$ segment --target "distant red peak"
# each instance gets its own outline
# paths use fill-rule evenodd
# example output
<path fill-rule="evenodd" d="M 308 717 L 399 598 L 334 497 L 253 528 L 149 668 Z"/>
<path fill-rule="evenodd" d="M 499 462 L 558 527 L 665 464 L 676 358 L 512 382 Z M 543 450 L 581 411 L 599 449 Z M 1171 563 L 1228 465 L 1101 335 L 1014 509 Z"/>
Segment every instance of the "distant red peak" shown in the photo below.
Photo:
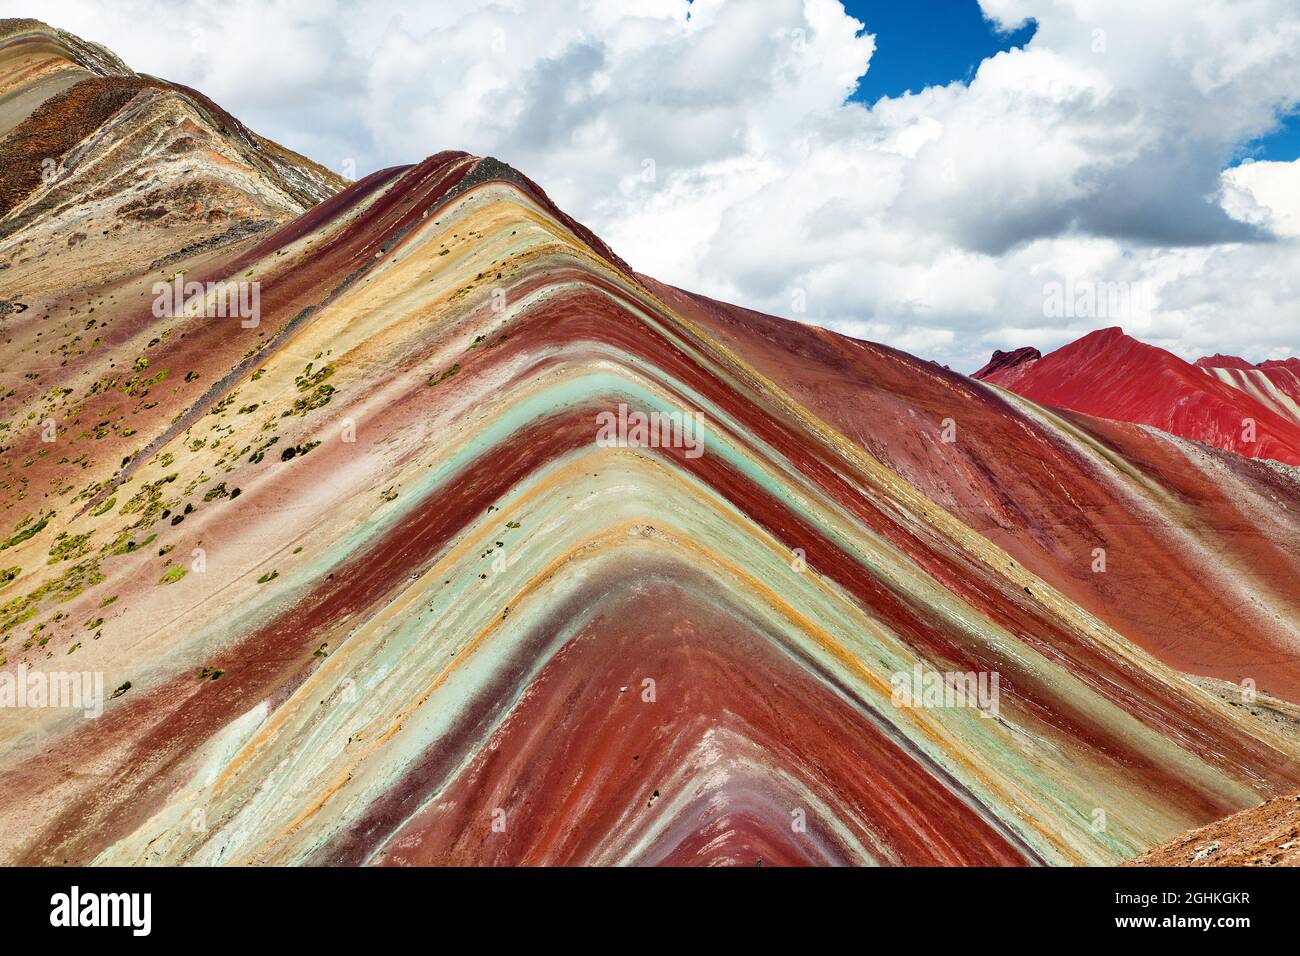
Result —
<path fill-rule="evenodd" d="M 1206 368 L 1251 369 L 1256 368 L 1253 364 L 1241 357 L 1221 354 L 1199 358 L 1194 364 L 1199 367 Z"/>
<path fill-rule="evenodd" d="M 1285 368 L 1290 370 L 1300 376 L 1300 358 L 1291 357 L 1280 360 L 1266 360 L 1259 363 L 1257 367 L 1261 369 L 1281 368 Z"/>
<path fill-rule="evenodd" d="M 1113 349 L 1119 346 L 1145 346 L 1145 344 L 1125 333 L 1122 327 L 1116 326 L 1095 330 L 1062 347 L 1052 354 L 1063 353 L 1074 351 L 1086 351 L 1093 352 L 1109 349 Z"/>
<path fill-rule="evenodd" d="M 972 377 L 978 379 L 984 379 L 996 373 L 1013 368 L 1027 361 L 1035 361 L 1041 358 L 1041 354 L 1038 349 L 1031 347 L 1023 347 L 1007 352 L 997 350 L 993 352 L 990 361 L 982 368 L 974 373 Z"/>
<path fill-rule="evenodd" d="M 1098 329 L 1088 333 L 1066 346 L 1087 343 L 1101 344 L 1121 341 L 1138 342 L 1125 333 L 1121 326 L 1113 326 Z"/>
<path fill-rule="evenodd" d="M 1185 438 L 1202 441 L 1237 453 L 1300 465 L 1300 423 L 1286 408 L 1263 400 L 1206 371 L 1211 368 L 1254 369 L 1248 362 L 1233 356 L 1213 356 L 1200 360 L 1199 369 L 1172 353 L 1128 336 L 1118 326 L 1094 331 L 1036 360 L 1022 360 L 1017 366 L 981 370 L 976 376 L 1042 404 L 1118 421 L 1146 424 Z M 1281 380 L 1292 376 L 1279 370 L 1271 376 L 1276 387 L 1291 396 L 1291 390 Z M 1300 362 L 1275 364 L 1300 374 Z M 1248 431 L 1242 423 L 1253 423 Z"/>
<path fill-rule="evenodd" d="M 1176 359 L 1172 354 L 1127 335 L 1121 327 L 1115 326 L 1093 331 L 1049 353 L 1045 360 L 1054 368 L 1072 368 L 1099 363 L 1105 366 L 1141 361 L 1162 364 L 1165 358 Z"/>

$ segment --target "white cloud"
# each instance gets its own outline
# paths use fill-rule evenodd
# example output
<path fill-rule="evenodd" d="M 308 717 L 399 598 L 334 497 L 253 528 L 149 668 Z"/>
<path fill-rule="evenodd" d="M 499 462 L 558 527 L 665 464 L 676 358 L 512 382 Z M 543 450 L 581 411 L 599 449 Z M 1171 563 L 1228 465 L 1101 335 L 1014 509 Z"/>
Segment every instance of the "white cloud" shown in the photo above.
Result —
<path fill-rule="evenodd" d="M 1255 358 L 1300 351 L 1300 308 L 1289 277 L 1300 274 L 1300 164 L 1254 163 L 1223 171 L 1247 142 L 1267 132 L 1300 92 L 1300 13 L 1289 0 L 980 0 L 985 14 L 1006 30 L 1034 18 L 1039 30 L 1028 46 L 986 59 L 971 79 L 866 106 L 845 102 L 880 42 L 831 0 L 696 0 L 462 3 L 204 0 L 177 8 L 152 0 L 105 5 L 95 0 L 43 0 L 40 17 L 116 49 L 135 68 L 197 86 L 257 129 L 336 168 L 351 157 L 361 172 L 453 147 L 498 156 L 526 172 L 638 268 L 677 285 L 787 316 L 797 288 L 809 309 L 798 318 L 884 341 L 970 370 L 992 350 L 1031 343 L 1045 349 L 1112 320 L 1108 316 L 1056 319 L 1044 315 L 1044 289 L 1052 282 L 1141 283 L 1155 306 L 1123 317 L 1126 328 L 1192 358 L 1204 351 L 1235 351 Z"/>
<path fill-rule="evenodd" d="M 1235 218 L 1261 226 L 1276 235 L 1291 238 L 1300 237 L 1300 159 L 1292 162 L 1245 162 L 1224 172 L 1224 206 Z"/>

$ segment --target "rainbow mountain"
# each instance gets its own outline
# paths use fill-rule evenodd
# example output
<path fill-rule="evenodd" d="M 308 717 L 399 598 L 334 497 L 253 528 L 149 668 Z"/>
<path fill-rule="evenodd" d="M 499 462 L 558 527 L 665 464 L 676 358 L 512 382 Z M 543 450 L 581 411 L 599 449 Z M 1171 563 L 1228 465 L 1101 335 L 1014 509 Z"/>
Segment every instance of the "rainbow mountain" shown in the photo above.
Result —
<path fill-rule="evenodd" d="M 135 75 L 106 51 L 30 20 L 0 26 L 0 111 L 7 205 L 0 219 L 0 445 L 0 692 L 69 672 L 102 675 L 102 714 L 48 706 L 0 706 L 0 862 L 14 864 L 201 865 L 681 864 L 1106 865 L 1300 787 L 1295 705 L 1300 703 L 1300 490 L 1294 470 L 1134 425 L 1048 407 L 892 349 L 697 296 L 636 272 L 519 171 L 494 159 L 448 151 L 350 183 L 253 133 L 194 91 Z M 602 441 L 602 427 L 636 417 L 676 423 L 678 441 Z M 929 696 L 935 674 L 984 677 L 977 701 Z M 248 294 L 215 316 L 210 303 L 232 284 Z M 39 159 L 49 177 L 13 166 Z"/>

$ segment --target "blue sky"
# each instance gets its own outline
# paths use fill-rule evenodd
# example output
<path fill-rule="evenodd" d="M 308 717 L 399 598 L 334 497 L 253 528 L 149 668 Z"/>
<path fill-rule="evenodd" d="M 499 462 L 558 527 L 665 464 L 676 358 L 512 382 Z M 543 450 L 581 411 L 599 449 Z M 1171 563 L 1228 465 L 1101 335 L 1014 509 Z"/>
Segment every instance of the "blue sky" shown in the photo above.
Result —
<path fill-rule="evenodd" d="M 876 47 L 867 74 L 862 79 L 853 99 L 871 104 L 882 96 L 896 96 L 908 91 L 916 92 L 929 85 L 942 85 L 955 80 L 968 81 L 980 61 L 1001 51 L 1025 44 L 1036 30 L 1032 22 L 1021 29 L 1007 34 L 1000 33 L 985 19 L 975 0 L 909 0 L 905 3 L 894 0 L 845 0 L 845 9 L 852 16 L 866 24 L 867 32 L 876 35 Z"/>
<path fill-rule="evenodd" d="M 982 60 L 1002 51 L 1024 46 L 1033 36 L 1037 27 L 1032 21 L 1021 29 L 1003 34 L 984 18 L 976 0 L 845 0 L 845 10 L 866 25 L 867 32 L 876 35 L 876 48 L 868 70 L 851 99 L 870 105 L 883 96 L 897 96 L 909 91 L 916 92 L 929 85 L 942 85 L 957 79 L 967 83 Z M 1242 147 L 1237 158 L 1291 162 L 1300 157 L 1300 113 L 1285 118 L 1277 132 Z"/>
<path fill-rule="evenodd" d="M 1277 161 L 1293 161 L 1300 157 L 1300 114 L 1292 114 L 1285 118 L 1278 131 L 1269 136 L 1250 144 L 1244 149 L 1243 154 L 1255 159 Z"/>

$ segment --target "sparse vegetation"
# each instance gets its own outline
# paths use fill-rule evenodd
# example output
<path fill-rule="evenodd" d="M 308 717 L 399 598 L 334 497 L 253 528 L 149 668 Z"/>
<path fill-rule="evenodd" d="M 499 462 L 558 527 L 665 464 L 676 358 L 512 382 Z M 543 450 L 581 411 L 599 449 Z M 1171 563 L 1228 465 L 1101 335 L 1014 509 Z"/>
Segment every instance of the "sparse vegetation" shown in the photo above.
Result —
<path fill-rule="evenodd" d="M 456 363 L 437 377 L 430 375 L 426 384 L 431 387 L 440 384 L 456 374 L 460 371 L 460 365 Z"/>
<path fill-rule="evenodd" d="M 96 517 L 101 516 L 111 510 L 115 505 L 117 500 L 116 497 L 110 497 L 93 509 L 89 514 Z"/>
<path fill-rule="evenodd" d="M 159 584 L 169 584 L 174 583 L 182 579 L 186 574 L 186 568 L 182 565 L 178 564 L 174 564 L 163 574 L 160 580 Z"/>
<path fill-rule="evenodd" d="M 24 527 L 20 524 L 14 535 L 0 545 L 0 551 L 13 547 L 33 537 L 47 526 L 48 518 L 44 517 Z"/>

